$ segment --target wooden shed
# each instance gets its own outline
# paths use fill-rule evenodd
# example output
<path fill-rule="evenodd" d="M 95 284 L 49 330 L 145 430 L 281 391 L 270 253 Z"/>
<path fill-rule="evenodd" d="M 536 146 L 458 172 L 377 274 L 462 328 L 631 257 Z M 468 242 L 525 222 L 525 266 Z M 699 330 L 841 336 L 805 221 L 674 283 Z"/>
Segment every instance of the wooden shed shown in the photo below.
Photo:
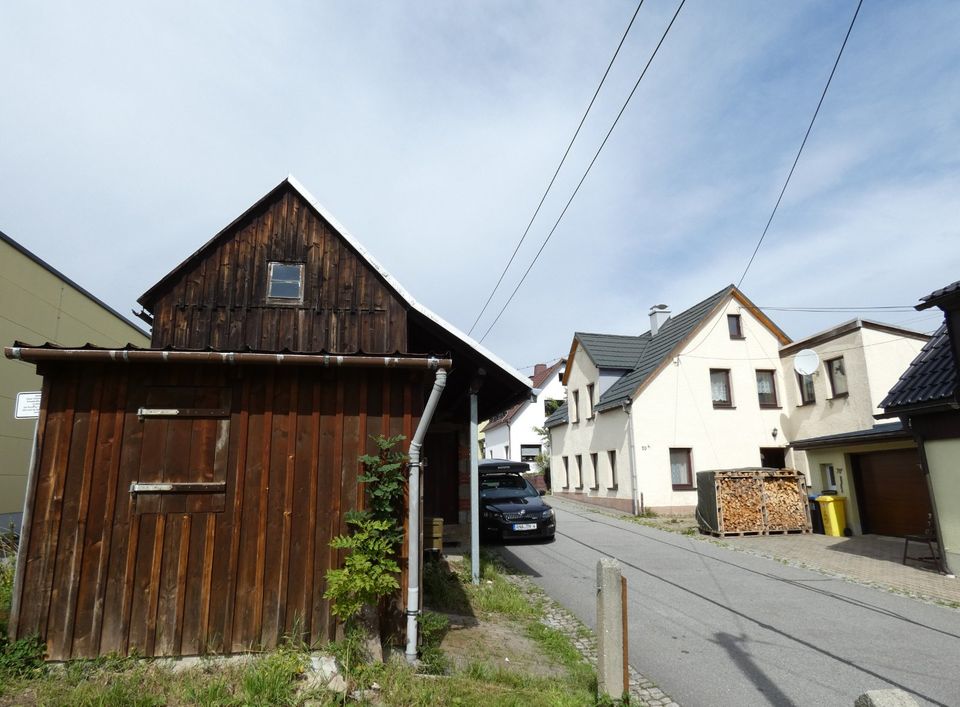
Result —
<path fill-rule="evenodd" d="M 375 450 L 372 436 L 414 433 L 437 369 L 448 370 L 447 383 L 424 446 L 426 512 L 463 522 L 469 387 L 482 375 L 481 416 L 489 416 L 530 393 L 526 379 L 420 305 L 293 179 L 289 177 L 144 294 L 140 301 L 153 327 L 150 349 L 14 345 L 6 356 L 36 363 L 44 382 L 34 466 L 31 470 L 10 624 L 11 637 L 41 634 L 52 660 L 134 652 L 149 656 L 245 651 L 271 647 L 294 631 L 313 643 L 331 638 L 336 625 L 324 596 L 326 571 L 343 559 L 329 547 L 330 538 L 346 530 L 343 513 L 362 504 L 358 456 Z"/>

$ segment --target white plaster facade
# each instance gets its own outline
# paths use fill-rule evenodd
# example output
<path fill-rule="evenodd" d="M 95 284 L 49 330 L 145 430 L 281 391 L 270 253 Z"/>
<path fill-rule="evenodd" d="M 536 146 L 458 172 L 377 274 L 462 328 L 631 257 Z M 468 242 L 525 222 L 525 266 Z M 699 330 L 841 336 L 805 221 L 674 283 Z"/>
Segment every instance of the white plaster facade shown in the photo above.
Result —
<path fill-rule="evenodd" d="M 548 400 L 564 400 L 565 392 L 559 376 L 563 369 L 562 361 L 537 371 L 531 379 L 534 385 L 535 400 L 523 403 L 515 410 L 507 411 L 508 419 L 499 422 L 495 420 L 489 422 L 484 431 L 484 457 L 489 458 L 498 458 L 516 461 L 530 461 L 531 452 L 536 448 L 535 455 L 540 453 L 544 441 L 535 428 L 542 428 L 546 417 L 545 406 Z"/>
<path fill-rule="evenodd" d="M 635 502 L 661 513 L 688 511 L 697 504 L 696 471 L 761 466 L 761 448 L 781 448 L 786 454 L 784 378 L 778 347 L 789 340 L 734 290 L 703 320 L 665 361 L 633 392 L 629 406 L 592 414 L 592 409 L 601 394 L 601 371 L 582 346 L 576 347 L 566 375 L 568 414 L 566 423 L 551 427 L 552 451 L 552 488 L 555 493 L 581 493 L 584 499 L 629 510 Z M 674 485 L 671 473 L 671 450 L 690 450 L 692 485 Z M 711 369 L 728 371 L 733 404 L 721 408 L 713 404 Z M 764 408 L 759 402 L 757 371 L 773 371 L 778 405 Z M 743 338 L 733 338 L 728 330 L 727 315 L 740 315 Z M 590 400 L 587 389 L 594 384 L 594 400 Z M 573 399 L 579 398 L 579 411 Z"/>

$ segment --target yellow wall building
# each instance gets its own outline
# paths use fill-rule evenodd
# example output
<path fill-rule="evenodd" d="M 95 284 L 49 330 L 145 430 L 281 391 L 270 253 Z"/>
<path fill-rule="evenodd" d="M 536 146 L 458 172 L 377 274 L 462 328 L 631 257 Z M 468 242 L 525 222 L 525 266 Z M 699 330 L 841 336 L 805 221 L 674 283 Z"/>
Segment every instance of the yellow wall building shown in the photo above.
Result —
<path fill-rule="evenodd" d="M 113 309 L 0 231 L 0 344 L 10 346 L 16 340 L 40 345 L 46 342 L 65 345 L 81 345 L 89 342 L 100 346 L 121 347 L 128 343 L 149 347 L 149 336 Z M 40 391 L 42 378 L 36 374 L 34 365 L 0 357 L 0 528 L 7 529 L 12 523 L 18 531 L 25 491 L 35 419 L 15 419 L 15 403 L 18 392 Z"/>

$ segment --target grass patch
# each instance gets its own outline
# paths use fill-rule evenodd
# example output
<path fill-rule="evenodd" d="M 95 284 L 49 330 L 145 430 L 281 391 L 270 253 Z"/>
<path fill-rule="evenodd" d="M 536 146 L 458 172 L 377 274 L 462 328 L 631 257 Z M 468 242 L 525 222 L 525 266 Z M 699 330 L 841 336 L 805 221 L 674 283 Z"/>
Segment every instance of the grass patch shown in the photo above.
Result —
<path fill-rule="evenodd" d="M 476 611 L 497 614 L 516 619 L 523 619 L 539 615 L 540 607 L 523 594 L 517 585 L 509 581 L 504 574 L 506 569 L 498 557 L 481 551 L 479 585 L 474 585 L 471 581 L 469 564 L 464 560 L 460 565 L 459 577 L 472 607 Z"/>

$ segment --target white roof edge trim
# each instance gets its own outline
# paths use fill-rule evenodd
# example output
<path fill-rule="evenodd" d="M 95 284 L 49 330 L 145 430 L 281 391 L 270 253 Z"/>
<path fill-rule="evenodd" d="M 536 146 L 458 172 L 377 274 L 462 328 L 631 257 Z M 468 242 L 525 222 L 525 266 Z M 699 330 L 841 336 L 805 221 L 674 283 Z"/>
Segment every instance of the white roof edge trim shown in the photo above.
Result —
<path fill-rule="evenodd" d="M 416 301 L 413 297 L 329 211 L 291 174 L 285 180 L 328 221 L 338 232 L 388 283 L 411 307 L 424 316 L 449 331 L 466 345 L 504 370 L 526 386 L 531 387 L 529 377 L 524 376 L 511 366 L 454 326 Z"/>

